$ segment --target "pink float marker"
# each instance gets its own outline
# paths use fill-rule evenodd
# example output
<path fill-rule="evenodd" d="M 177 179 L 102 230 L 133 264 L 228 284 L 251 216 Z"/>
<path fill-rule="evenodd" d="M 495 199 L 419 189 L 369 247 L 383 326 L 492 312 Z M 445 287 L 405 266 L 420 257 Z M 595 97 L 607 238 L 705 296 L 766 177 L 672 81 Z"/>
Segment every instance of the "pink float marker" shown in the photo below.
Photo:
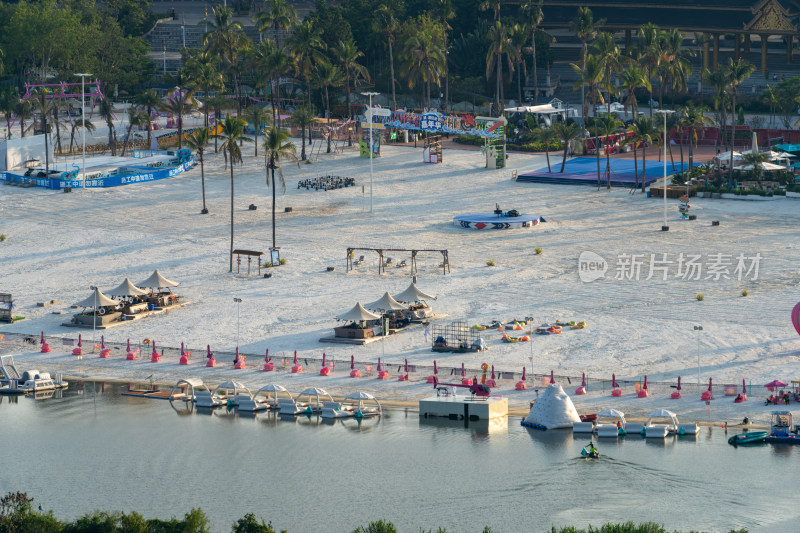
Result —
<path fill-rule="evenodd" d="M 494 365 L 492 365 L 491 370 L 491 379 L 487 380 L 486 384 L 488 388 L 493 388 L 497 386 L 495 378 L 495 372 Z"/>
<path fill-rule="evenodd" d="M 269 350 L 267 347 L 265 357 L 265 363 L 263 369 L 263 371 L 273 371 L 274 369 L 274 365 L 271 361 L 269 355 Z"/>
<path fill-rule="evenodd" d="M 681 387 L 681 378 L 682 377 L 678 376 L 678 382 L 676 391 L 672 392 L 671 395 L 671 399 L 680 399 L 681 397 L 681 391 L 680 393 Z"/>
<path fill-rule="evenodd" d="M 49 353 L 51 350 L 48 343 L 45 340 L 45 339 L 43 331 L 41 333 L 41 348 L 40 353 Z"/>
<path fill-rule="evenodd" d="M 710 376 L 709 381 L 708 389 L 706 391 L 701 394 L 701 401 L 708 401 L 716 399 L 713 397 L 712 390 L 712 379 Z"/>
<path fill-rule="evenodd" d="M 291 372 L 294 373 L 302 373 L 303 370 L 302 365 L 298 364 L 297 352 L 295 349 L 294 354 L 293 365 L 291 368 Z"/>
<path fill-rule="evenodd" d="M 426 383 L 435 383 L 437 379 L 438 369 L 436 360 L 434 360 L 433 363 L 434 370 L 433 371 L 433 375 L 429 375 L 427 378 Z"/>
<path fill-rule="evenodd" d="M 104 340 L 104 336 L 101 335 L 101 350 L 99 356 L 101 358 L 109 358 L 111 350 L 105 347 Z"/>
<path fill-rule="evenodd" d="M 212 354 L 212 353 L 210 349 L 210 345 L 207 345 L 207 358 L 208 360 L 206 364 L 206 367 L 216 367 L 216 361 Z"/>
<path fill-rule="evenodd" d="M 135 360 L 137 359 L 136 355 L 131 349 L 130 343 L 130 339 L 127 339 L 126 360 Z"/>
<path fill-rule="evenodd" d="M 389 374 L 388 370 L 382 370 L 382 363 L 381 358 L 379 358 L 378 367 L 378 374 L 377 379 L 381 380 L 385 380 L 389 378 Z"/>
<path fill-rule="evenodd" d="M 582 382 L 580 387 L 579 387 L 575 390 L 575 394 L 580 395 L 585 395 L 586 393 L 586 382 L 585 373 L 582 373 Z"/>
<path fill-rule="evenodd" d="M 550 384 L 555 384 L 554 373 L 553 369 L 552 371 L 551 369 Z"/>
<path fill-rule="evenodd" d="M 353 378 L 357 378 L 362 377 L 360 370 L 355 368 L 354 363 L 354 357 L 355 356 L 351 355 L 351 368 L 350 377 Z"/>
<path fill-rule="evenodd" d="M 401 375 L 398 377 L 398 381 L 408 381 L 409 377 L 408 364 L 407 358 L 405 359 L 404 368 L 405 374 Z"/>
<path fill-rule="evenodd" d="M 644 377 L 644 384 L 642 388 L 638 393 L 637 396 L 640 398 L 646 398 L 648 397 L 647 376 L 646 374 Z"/>
<path fill-rule="evenodd" d="M 517 382 L 515 386 L 515 390 L 525 390 L 527 389 L 526 378 L 526 367 L 523 367 L 522 379 L 518 382 Z"/>
<path fill-rule="evenodd" d="M 618 385 L 616 381 L 615 375 L 616 374 L 612 373 L 612 391 L 611 393 L 612 397 L 620 397 L 622 394 L 622 392 Z"/>
<path fill-rule="evenodd" d="M 237 369 L 245 369 L 246 367 L 246 355 L 239 355 L 239 349 L 237 346 L 236 351 L 236 359 L 234 364 L 234 368 Z"/>

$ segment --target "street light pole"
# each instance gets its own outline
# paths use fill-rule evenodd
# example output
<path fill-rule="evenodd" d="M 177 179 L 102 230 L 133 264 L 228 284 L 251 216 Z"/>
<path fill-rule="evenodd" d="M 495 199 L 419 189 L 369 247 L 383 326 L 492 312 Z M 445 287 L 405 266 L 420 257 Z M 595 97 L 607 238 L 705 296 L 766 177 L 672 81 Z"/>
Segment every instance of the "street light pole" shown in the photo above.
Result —
<path fill-rule="evenodd" d="M 80 76 L 82 81 L 81 82 L 82 91 L 81 98 L 81 108 L 82 112 L 81 116 L 82 120 L 82 163 L 83 183 L 82 185 L 85 190 L 86 174 L 86 158 L 85 147 L 86 145 L 85 140 L 86 136 L 85 119 L 85 107 L 84 103 L 85 99 L 85 77 L 93 75 L 89 73 L 77 73 L 76 76 Z"/>
<path fill-rule="evenodd" d="M 701 381 L 700 374 L 700 349 L 699 341 L 700 331 L 703 331 L 703 326 L 695 325 L 693 329 L 697 332 L 697 367 L 698 377 L 697 386 L 699 392 L 700 382 Z"/>
<path fill-rule="evenodd" d="M 673 110 L 666 110 L 663 109 L 656 112 L 664 115 L 664 119 L 663 156 L 663 186 L 664 208 L 664 223 L 662 227 L 662 231 L 668 231 L 669 227 L 667 224 L 667 165 L 666 161 L 667 153 L 667 125 L 666 118 L 668 113 L 673 113 Z"/>
<path fill-rule="evenodd" d="M 240 298 L 234 298 L 234 302 L 237 303 L 237 332 L 236 343 L 237 349 L 239 346 L 239 334 L 240 328 L 239 330 L 240 320 L 240 312 L 239 314 L 240 306 L 242 299 Z"/>
<path fill-rule="evenodd" d="M 374 118 L 372 108 L 372 96 L 376 96 L 380 93 L 374 92 L 363 92 L 362 95 L 369 97 L 369 101 L 368 118 L 370 127 L 369 130 L 369 142 L 370 172 L 370 213 L 373 214 L 373 141 L 373 134 L 372 121 Z"/>

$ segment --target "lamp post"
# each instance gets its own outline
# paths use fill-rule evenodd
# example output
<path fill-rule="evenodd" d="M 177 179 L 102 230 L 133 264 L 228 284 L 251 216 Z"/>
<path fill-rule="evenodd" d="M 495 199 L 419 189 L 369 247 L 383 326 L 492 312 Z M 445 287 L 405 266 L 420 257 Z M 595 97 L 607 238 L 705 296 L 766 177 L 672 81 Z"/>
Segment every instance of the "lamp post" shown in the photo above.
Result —
<path fill-rule="evenodd" d="M 236 296 L 233 300 L 237 305 L 237 332 L 236 343 L 237 349 L 239 346 L 239 335 L 240 315 L 239 311 L 241 309 L 239 304 L 243 303 L 241 298 L 236 298 Z"/>
<path fill-rule="evenodd" d="M 372 122 L 373 118 L 372 113 L 372 96 L 376 96 L 380 93 L 374 92 L 362 92 L 361 94 L 369 97 L 369 101 L 368 118 L 370 127 L 369 130 L 369 142 L 370 172 L 370 213 L 373 213 L 373 151 Z"/>
<path fill-rule="evenodd" d="M 85 189 L 86 174 L 85 141 L 86 134 L 85 121 L 85 110 L 84 106 L 85 96 L 85 77 L 93 75 L 89 73 L 77 73 L 76 76 L 80 76 L 82 81 L 81 82 L 82 91 L 81 98 L 81 108 L 82 112 L 81 116 L 82 120 L 82 158 L 83 188 Z"/>
<path fill-rule="evenodd" d="M 668 110 L 662 109 L 655 112 L 658 113 L 663 114 L 664 118 L 663 158 L 664 180 L 663 186 L 664 208 L 664 223 L 662 226 L 662 231 L 669 231 L 669 227 L 667 224 L 667 164 L 666 160 L 667 154 L 667 144 L 668 140 L 667 137 L 666 118 L 668 113 L 673 113 L 673 110 Z"/>
<path fill-rule="evenodd" d="M 92 353 L 94 353 L 95 340 L 96 334 L 96 322 L 98 309 L 97 308 L 97 286 L 89 286 L 94 291 L 94 301 L 95 305 L 94 306 L 93 325 L 92 346 Z"/>
<path fill-rule="evenodd" d="M 699 325 L 695 325 L 693 328 L 697 333 L 697 365 L 698 377 L 697 386 L 699 392 L 700 382 L 700 351 L 699 340 L 700 332 L 703 331 L 703 326 Z"/>

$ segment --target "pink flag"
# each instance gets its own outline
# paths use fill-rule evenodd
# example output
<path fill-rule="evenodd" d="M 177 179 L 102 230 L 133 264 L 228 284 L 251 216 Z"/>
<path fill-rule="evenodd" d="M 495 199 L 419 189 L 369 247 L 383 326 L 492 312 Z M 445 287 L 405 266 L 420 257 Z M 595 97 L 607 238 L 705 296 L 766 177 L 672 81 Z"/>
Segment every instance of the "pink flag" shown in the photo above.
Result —
<path fill-rule="evenodd" d="M 582 387 L 585 387 L 586 385 L 585 373 L 582 373 Z"/>
<path fill-rule="evenodd" d="M 709 377 L 709 381 L 708 390 L 710 393 L 712 390 L 712 379 L 713 378 Z"/>
<path fill-rule="evenodd" d="M 210 345 L 207 345 L 207 358 L 212 358 L 212 354 L 210 349 Z"/>
<path fill-rule="evenodd" d="M 465 364 L 462 362 L 461 376 L 464 377 L 465 377 Z"/>
<path fill-rule="evenodd" d="M 323 353 L 322 364 L 323 367 L 327 366 L 326 365 L 326 355 L 327 354 Z"/>
<path fill-rule="evenodd" d="M 382 371 L 381 358 L 379 358 L 378 364 L 377 371 L 380 372 Z"/>
<path fill-rule="evenodd" d="M 82 347 L 82 337 L 80 333 L 79 335 L 78 342 L 78 346 L 81 347 Z"/>
<path fill-rule="evenodd" d="M 742 394 L 745 395 L 746 395 L 747 391 L 746 390 L 746 386 L 745 381 L 743 378 L 743 383 Z"/>
<path fill-rule="evenodd" d="M 131 351 L 130 346 L 130 339 L 127 339 L 127 352 L 130 352 Z"/>

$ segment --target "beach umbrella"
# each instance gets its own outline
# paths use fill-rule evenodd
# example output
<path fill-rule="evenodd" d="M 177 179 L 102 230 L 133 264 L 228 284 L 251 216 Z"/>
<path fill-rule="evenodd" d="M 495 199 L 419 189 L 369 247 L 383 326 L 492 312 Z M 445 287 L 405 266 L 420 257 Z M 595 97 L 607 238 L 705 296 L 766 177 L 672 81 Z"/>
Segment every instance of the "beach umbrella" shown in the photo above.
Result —
<path fill-rule="evenodd" d="M 136 287 L 150 289 L 155 289 L 177 287 L 179 283 L 164 278 L 157 269 L 156 269 L 151 276 L 142 282 L 135 285 Z"/>
<path fill-rule="evenodd" d="M 585 373 L 582 373 L 582 382 L 581 387 L 586 387 L 586 384 Z"/>
<path fill-rule="evenodd" d="M 127 339 L 127 352 L 130 352 L 131 351 L 130 344 L 130 339 Z"/>
<path fill-rule="evenodd" d="M 236 346 L 235 351 L 235 356 L 234 363 L 237 363 L 239 359 L 239 348 L 240 347 Z"/>
<path fill-rule="evenodd" d="M 745 379 L 743 379 L 742 384 L 743 382 L 742 393 L 744 395 L 748 394 L 747 393 L 745 381 Z"/>
<path fill-rule="evenodd" d="M 643 389 L 647 390 L 648 389 L 647 382 L 647 375 L 645 375 L 644 378 L 644 384 Z"/>
<path fill-rule="evenodd" d="M 461 374 L 462 378 L 465 377 L 465 364 L 462 362 Z"/>
<path fill-rule="evenodd" d="M 404 370 L 407 375 L 409 371 L 408 366 L 408 361 L 406 357 L 404 365 Z"/>
<path fill-rule="evenodd" d="M 678 380 L 677 390 L 680 391 L 681 389 L 681 378 L 679 375 Z"/>
<path fill-rule="evenodd" d="M 44 344 L 45 340 L 44 342 L 44 334 L 42 330 L 41 335 L 41 339 L 40 344 Z"/>
<path fill-rule="evenodd" d="M 523 370 L 522 377 L 521 381 L 526 381 L 526 367 L 523 367 Z"/>
<path fill-rule="evenodd" d="M 491 372 L 491 379 L 494 380 L 495 378 L 495 372 L 494 365 L 492 365 Z"/>
<path fill-rule="evenodd" d="M 101 335 L 101 349 L 105 349 L 104 340 L 104 335 Z"/>
<path fill-rule="evenodd" d="M 773 388 L 786 387 L 787 385 L 788 384 L 779 380 L 774 380 L 763 386 L 769 388 Z"/>
<path fill-rule="evenodd" d="M 800 303 L 797 303 L 793 309 L 791 315 L 792 323 L 796 331 L 800 336 Z"/>
<path fill-rule="evenodd" d="M 438 372 L 437 363 L 435 359 L 433 363 L 434 365 L 434 374 L 438 374 Z"/>
<path fill-rule="evenodd" d="M 210 345 L 207 345 L 207 358 L 210 359 L 212 358 L 212 354 L 210 349 Z"/>
<path fill-rule="evenodd" d="M 79 335 L 77 347 L 82 347 L 82 337 L 80 333 Z"/>
<path fill-rule="evenodd" d="M 323 353 L 322 364 L 323 367 L 327 366 L 326 365 L 326 355 L 327 354 Z"/>
<path fill-rule="evenodd" d="M 354 355 L 351 355 L 351 370 L 355 369 L 354 368 Z"/>
<path fill-rule="evenodd" d="M 712 379 L 713 378 L 709 377 L 709 381 L 708 390 L 710 393 L 712 390 Z"/>
<path fill-rule="evenodd" d="M 618 386 L 616 382 L 615 375 L 615 373 L 612 373 L 612 386 L 613 388 L 617 388 Z"/>
<path fill-rule="evenodd" d="M 551 369 L 550 384 L 554 384 L 555 382 L 554 375 L 554 371 L 552 370 Z"/>
<path fill-rule="evenodd" d="M 379 356 L 377 371 L 380 372 L 382 372 L 382 368 L 381 359 Z"/>
<path fill-rule="evenodd" d="M 293 364 L 296 365 L 298 364 L 297 353 L 297 352 L 295 349 L 294 354 Z"/>
<path fill-rule="evenodd" d="M 270 362 L 269 354 L 269 350 L 267 347 L 265 357 L 265 362 Z"/>

